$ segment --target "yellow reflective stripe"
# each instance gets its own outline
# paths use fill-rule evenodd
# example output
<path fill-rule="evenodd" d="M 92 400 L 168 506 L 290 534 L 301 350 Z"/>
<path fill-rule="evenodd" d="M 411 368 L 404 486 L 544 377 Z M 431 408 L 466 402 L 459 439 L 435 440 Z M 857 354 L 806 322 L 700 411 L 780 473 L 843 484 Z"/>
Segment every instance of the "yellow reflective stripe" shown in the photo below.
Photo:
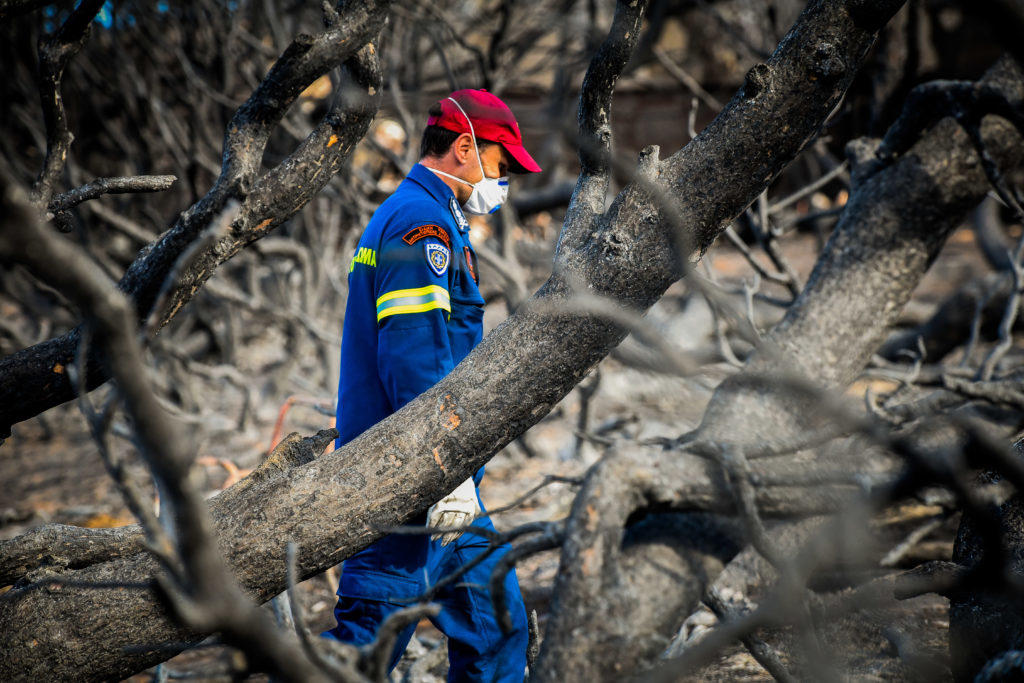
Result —
<path fill-rule="evenodd" d="M 377 318 L 378 322 L 382 319 L 391 315 L 416 313 L 423 312 L 435 309 L 441 309 L 450 312 L 450 305 L 440 301 L 435 300 L 421 304 L 396 306 L 390 307 L 378 312 Z"/>
<path fill-rule="evenodd" d="M 415 297 L 430 294 L 437 294 L 447 300 L 451 299 L 449 293 L 445 288 L 438 285 L 430 285 L 412 289 L 395 290 L 384 294 L 375 301 L 378 308 L 382 303 L 398 297 Z"/>
<path fill-rule="evenodd" d="M 449 292 L 436 284 L 424 287 L 404 290 L 396 290 L 385 294 L 378 298 L 376 308 L 378 321 L 391 315 L 422 312 L 435 309 L 442 309 L 449 312 L 451 311 Z"/>

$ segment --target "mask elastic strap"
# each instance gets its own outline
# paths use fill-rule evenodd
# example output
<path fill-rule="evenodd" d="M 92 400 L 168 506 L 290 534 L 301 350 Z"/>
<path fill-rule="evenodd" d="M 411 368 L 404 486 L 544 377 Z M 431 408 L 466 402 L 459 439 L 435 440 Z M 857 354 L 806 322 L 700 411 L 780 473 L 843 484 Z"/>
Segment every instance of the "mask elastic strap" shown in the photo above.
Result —
<path fill-rule="evenodd" d="M 446 173 L 438 169 L 433 168 L 428 166 L 427 169 L 437 174 L 442 175 L 462 183 L 471 187 L 475 187 L 475 185 L 463 179 L 458 177 L 451 174 Z"/>
<path fill-rule="evenodd" d="M 447 97 L 446 99 L 450 100 L 459 110 L 465 117 L 470 128 L 470 132 L 473 138 L 474 148 L 478 161 L 479 168 L 482 176 L 481 182 L 487 179 L 486 173 L 484 171 L 476 140 L 474 128 L 470 118 L 458 102 L 453 97 Z"/>

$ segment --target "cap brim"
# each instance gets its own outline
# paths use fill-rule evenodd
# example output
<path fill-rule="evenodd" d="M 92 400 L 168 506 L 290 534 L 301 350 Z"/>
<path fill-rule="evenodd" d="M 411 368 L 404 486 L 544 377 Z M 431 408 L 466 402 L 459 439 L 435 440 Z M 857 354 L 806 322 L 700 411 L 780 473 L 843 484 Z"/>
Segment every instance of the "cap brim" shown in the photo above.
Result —
<path fill-rule="evenodd" d="M 511 143 L 505 143 L 500 143 L 512 158 L 513 164 L 509 171 L 516 173 L 534 173 L 541 172 L 541 168 L 522 145 L 518 145 Z"/>

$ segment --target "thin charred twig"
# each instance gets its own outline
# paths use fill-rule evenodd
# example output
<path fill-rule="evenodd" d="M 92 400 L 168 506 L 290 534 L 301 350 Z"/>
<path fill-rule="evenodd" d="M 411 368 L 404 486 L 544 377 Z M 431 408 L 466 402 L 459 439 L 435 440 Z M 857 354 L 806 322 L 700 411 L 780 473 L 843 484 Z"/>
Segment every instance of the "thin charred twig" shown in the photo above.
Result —
<path fill-rule="evenodd" d="M 715 113 L 721 111 L 723 107 L 722 103 L 700 85 L 699 81 L 677 64 L 660 48 L 654 47 L 652 52 L 664 68 L 679 81 Z"/>
<path fill-rule="evenodd" d="M 490 38 L 487 59 L 487 71 L 483 74 L 485 82 L 484 87 L 493 89 L 493 74 L 497 71 L 499 64 L 500 47 L 507 34 L 512 13 L 512 0 L 503 0 L 498 8 L 499 18 L 499 23 Z"/>
<path fill-rule="evenodd" d="M 747 321 L 751 329 L 761 338 L 761 331 L 757 324 L 755 313 L 754 300 L 761 287 L 761 277 L 755 272 L 753 276 L 752 281 L 748 283 L 746 279 L 743 280 L 743 289 Z"/>
<path fill-rule="evenodd" d="M 919 367 L 915 362 L 908 371 L 904 363 L 896 363 L 876 354 L 871 358 L 871 363 L 864 371 L 863 375 L 867 377 L 886 379 L 902 383 L 913 383 L 919 386 L 942 386 L 945 376 L 955 377 L 961 379 L 972 379 L 975 374 L 975 370 L 960 365 L 952 366 L 937 364 L 922 363 Z"/>
<path fill-rule="evenodd" d="M 977 113 L 972 117 L 963 116 L 958 119 L 964 127 L 972 142 L 995 194 L 1001 202 L 1012 210 L 1017 220 L 1024 223 L 1024 197 L 1018 189 L 1006 179 L 983 139 L 980 130 L 980 123 Z M 1022 135 L 1024 135 L 1024 116 L 1020 116 L 1015 122 Z"/>
<path fill-rule="evenodd" d="M 555 305 L 547 305 L 535 302 L 531 302 L 531 310 L 536 314 L 555 316 L 576 315 L 595 315 L 630 330 L 636 339 L 658 353 L 665 361 L 668 366 L 668 371 L 683 376 L 693 375 L 699 369 L 700 365 L 691 354 L 681 351 L 673 345 L 648 321 L 642 316 L 619 305 L 615 301 L 581 290 L 573 293 L 572 297 Z"/>
<path fill-rule="evenodd" d="M 108 399 L 101 411 L 97 413 L 91 400 L 84 390 L 86 379 L 86 365 L 90 354 L 91 332 L 87 329 L 81 338 L 75 364 L 67 369 L 70 378 L 78 387 L 78 406 L 86 421 L 105 467 L 117 486 L 128 508 L 140 523 L 145 536 L 145 547 L 167 570 L 172 576 L 181 578 L 181 567 L 174 554 L 173 529 L 169 530 L 162 525 L 157 513 L 129 471 L 125 458 L 116 458 L 110 446 L 110 432 L 118 404 L 121 398 L 116 391 Z"/>
<path fill-rule="evenodd" d="M 479 69 L 482 80 L 486 82 L 490 82 L 490 72 L 488 68 L 488 61 L 483 51 L 477 46 L 466 40 L 463 30 L 458 26 L 458 22 L 454 20 L 439 6 L 435 3 L 422 0 L 417 0 L 417 5 L 435 18 L 449 36 L 462 48 L 473 55 Z M 404 14 L 403 7 L 399 6 L 395 8 L 397 14 Z M 415 21 L 423 21 L 419 16 L 409 15 Z M 442 51 L 437 49 L 442 60 L 447 60 Z M 440 46 L 440 41 L 433 35 L 435 45 Z M 446 66 L 446 69 L 450 75 L 450 68 Z"/>
<path fill-rule="evenodd" d="M 924 417 L 932 416 L 960 405 L 966 403 L 967 399 L 958 393 L 949 391 L 935 391 L 918 400 L 907 403 L 882 407 L 876 403 L 874 394 L 869 390 L 865 395 L 866 405 L 874 416 L 893 426 L 899 426 Z"/>
<path fill-rule="evenodd" d="M 91 434 L 108 473 L 115 482 L 128 508 L 140 523 L 141 529 L 145 534 L 144 547 L 165 566 L 168 571 L 180 577 L 180 566 L 174 555 L 174 546 L 171 536 L 161 523 L 153 508 L 152 503 L 143 493 L 138 483 L 129 472 L 125 458 L 115 458 L 110 445 L 109 431 L 114 414 L 117 396 L 112 396 L 101 412 L 96 414 L 87 398 L 84 394 L 79 400 L 80 408 L 89 425 Z"/>
<path fill-rule="evenodd" d="M 752 220 L 750 224 L 761 247 L 769 257 L 776 269 L 786 275 L 787 281 L 785 285 L 794 298 L 799 295 L 803 285 L 798 275 L 779 248 L 776 238 L 776 231 L 772 228 L 766 190 L 758 198 L 757 204 L 758 210 L 758 216 L 756 220 Z"/>
<path fill-rule="evenodd" d="M 732 620 L 721 623 L 692 645 L 684 649 L 681 654 L 649 673 L 647 679 L 659 683 L 677 680 L 680 675 L 692 672 L 710 663 L 719 652 L 730 644 L 752 634 L 761 628 L 785 623 L 785 618 L 792 611 L 783 597 L 773 596 L 751 612 Z"/>
<path fill-rule="evenodd" d="M 963 583 L 968 574 L 967 570 L 958 564 L 947 561 L 931 561 L 914 568 L 897 576 L 893 589 L 893 596 L 900 600 L 908 599 L 928 593 L 935 593 L 941 595 L 948 596 L 950 592 Z"/>
<path fill-rule="evenodd" d="M 106 194 L 116 194 L 154 192 L 166 190 L 177 180 L 176 176 L 170 175 L 148 176 L 106 177 L 97 179 L 77 188 L 54 196 L 49 202 L 47 206 L 48 211 L 52 214 L 67 210 L 83 202 L 91 200 Z"/>
<path fill-rule="evenodd" d="M 904 373 L 899 374 L 897 377 L 900 386 L 886 398 L 884 405 L 887 407 L 891 405 L 896 404 L 914 389 L 920 379 L 921 372 L 927 352 L 923 339 L 919 338 L 917 351 L 916 353 L 904 352 L 904 355 L 909 356 L 912 361 L 911 367 Z"/>
<path fill-rule="evenodd" d="M 531 672 L 535 666 L 540 650 L 542 639 L 537 611 L 535 609 L 530 611 L 528 618 L 528 625 L 529 637 L 527 649 L 527 666 Z"/>
<path fill-rule="evenodd" d="M 484 244 L 474 247 L 480 261 L 489 270 L 488 275 L 493 272 L 503 279 L 506 285 L 504 289 L 505 297 L 510 313 L 514 312 L 526 298 L 526 276 L 522 269 L 512 260 L 492 250 Z M 507 206 L 502 209 L 507 212 Z"/>
<path fill-rule="evenodd" d="M 156 239 L 157 234 L 151 230 L 105 206 L 102 202 L 95 202 L 86 206 L 88 210 L 115 229 L 140 244 L 147 244 Z"/>
<path fill-rule="evenodd" d="M 744 520 L 747 532 L 750 536 L 752 545 L 783 575 L 790 564 L 772 543 L 768 537 L 757 506 L 755 489 L 751 482 L 750 463 L 742 452 L 734 448 L 725 446 L 719 450 L 719 462 L 724 471 L 736 502 L 736 506 Z"/>
<path fill-rule="evenodd" d="M 699 101 L 697 97 L 691 98 L 690 106 L 687 118 L 687 131 L 690 141 L 697 137 L 696 124 L 696 120 L 698 111 Z"/>
<path fill-rule="evenodd" d="M 403 527 L 392 531 L 396 533 L 417 534 L 436 534 L 457 531 L 464 533 L 473 533 L 488 538 L 488 547 L 480 552 L 470 560 L 437 581 L 412 602 L 425 603 L 434 599 L 442 590 L 455 583 L 470 570 L 481 564 L 503 544 L 508 543 L 521 536 L 536 533 L 551 533 L 552 527 L 562 528 L 561 523 L 549 522 L 531 522 L 502 533 L 493 533 L 471 525 L 460 527 Z"/>
<path fill-rule="evenodd" d="M 929 520 L 915 529 L 902 541 L 890 550 L 879 562 L 879 566 L 888 568 L 897 566 L 910 551 L 922 540 L 931 533 L 942 525 L 946 520 L 946 515 L 942 515 L 930 520 Z"/>
<path fill-rule="evenodd" d="M 505 586 L 505 580 L 508 572 L 512 570 L 519 561 L 533 555 L 560 547 L 565 540 L 565 528 L 561 525 L 550 525 L 545 532 L 514 547 L 503 555 L 494 567 L 489 582 L 492 605 L 499 625 L 503 633 L 508 634 L 512 629 L 512 621 L 507 605 Z"/>
<path fill-rule="evenodd" d="M 731 225 L 725 232 L 725 235 L 732 245 L 736 247 L 755 271 L 762 277 L 768 281 L 788 287 L 789 283 L 789 277 L 784 273 L 770 271 L 766 268 L 758 261 L 749 247 L 735 231 Z"/>
<path fill-rule="evenodd" d="M 401 609 L 391 614 L 378 628 L 375 641 L 364 648 L 363 657 L 363 667 L 367 672 L 368 678 L 372 681 L 387 681 L 388 666 L 397 638 L 410 623 L 415 623 L 424 618 L 437 616 L 440 611 L 440 606 L 431 604 L 420 604 Z"/>
<path fill-rule="evenodd" d="M 879 591 L 902 599 L 928 592 L 940 592 L 944 594 L 962 582 L 965 572 L 956 564 L 945 562 L 932 562 L 895 577 L 886 577 L 856 590 L 846 599 L 831 605 L 827 615 L 801 600 L 802 586 L 813 567 L 823 561 L 823 551 L 837 553 L 844 543 L 834 543 L 835 529 L 843 527 L 841 521 L 835 526 L 829 525 L 819 528 L 791 563 L 789 574 L 783 574 L 779 583 L 755 610 L 722 623 L 701 640 L 684 650 L 681 655 L 658 667 L 649 678 L 655 681 L 667 681 L 707 664 L 728 644 L 754 634 L 759 628 L 805 622 L 814 618 L 839 618 L 843 613 L 869 607 Z M 891 443 L 906 447 L 904 454 L 911 457 L 911 462 L 927 466 L 927 460 L 921 460 L 917 445 L 907 438 L 901 438 Z M 880 508 L 910 490 L 894 486 L 875 498 L 874 505 Z M 913 487 L 923 485 L 930 478 L 913 475 Z M 861 513 L 856 509 L 847 509 L 842 516 L 848 518 Z"/>
<path fill-rule="evenodd" d="M 307 628 L 304 614 L 299 602 L 299 597 L 295 591 L 296 583 L 296 572 L 295 561 L 296 547 L 294 543 L 289 542 L 286 549 L 287 579 L 288 586 L 286 592 L 290 608 L 292 621 L 297 635 L 307 657 L 323 671 L 330 674 L 333 680 L 337 680 L 354 683 L 360 683 L 365 679 L 346 661 L 324 656 L 313 641 Z"/>
<path fill-rule="evenodd" d="M 777 681 L 781 683 L 794 683 L 798 680 L 792 675 L 781 661 L 778 654 L 764 641 L 752 632 L 741 637 L 741 640 L 748 651 L 761 666 Z M 703 600 L 713 612 L 720 622 L 730 621 L 730 610 L 718 591 L 712 589 Z"/>
<path fill-rule="evenodd" d="M 784 198 L 768 205 L 768 209 L 769 213 L 776 214 L 797 201 L 823 187 L 836 178 L 846 173 L 848 166 L 848 162 L 844 161 L 830 171 L 813 182 L 787 196 Z"/>
<path fill-rule="evenodd" d="M 792 228 L 796 226 L 816 226 L 818 222 L 823 219 L 835 217 L 841 215 L 845 208 L 841 206 L 834 206 L 830 208 L 818 211 L 811 211 L 806 214 L 794 216 L 780 220 L 775 228 L 775 232 L 782 234 L 786 233 Z"/>
<path fill-rule="evenodd" d="M 819 663 L 821 647 L 818 641 L 810 611 L 807 590 L 803 589 L 799 578 L 801 574 L 796 562 L 787 558 L 775 545 L 767 534 L 757 507 L 755 490 L 751 480 L 749 463 L 740 449 L 725 446 L 720 452 L 719 461 L 724 471 L 753 546 L 776 570 L 799 606 L 795 610 L 802 640 L 816 669 L 820 668 Z M 744 643 L 752 653 L 766 654 L 754 641 Z M 778 670 L 782 664 L 768 656 L 765 661 Z M 819 671 L 822 676 L 831 677 L 828 671 Z M 750 639 L 753 633 L 748 633 L 743 638 Z"/>
<path fill-rule="evenodd" d="M 963 368 L 967 368 L 973 356 L 981 335 L 985 307 L 988 302 L 988 297 L 976 300 L 975 305 L 974 315 L 971 321 L 969 335 L 965 345 L 959 367 Z"/>
<path fill-rule="evenodd" d="M 720 310 L 720 302 L 711 296 L 709 286 L 700 290 L 712 314 L 712 324 L 718 351 L 724 361 L 737 368 L 743 367 L 743 363 L 736 355 L 728 339 L 728 329 L 726 321 Z M 701 263 L 708 281 L 714 284 L 715 278 L 707 259 Z"/>
<path fill-rule="evenodd" d="M 942 377 L 943 384 L 947 389 L 969 398 L 980 399 L 998 405 L 1003 405 L 1018 409 L 1024 409 L 1024 385 L 1019 381 L 1007 380 L 985 381 L 974 381 L 964 378 L 960 378 L 947 374 Z"/>
<path fill-rule="evenodd" d="M 43 167 L 32 189 L 32 200 L 41 208 L 49 203 L 58 179 L 63 172 L 74 135 L 69 131 L 61 90 L 61 83 L 64 71 L 70 61 L 80 50 L 88 36 L 91 23 L 103 5 L 104 0 L 82 0 L 53 36 L 39 42 L 39 88 L 47 134 L 47 149 Z"/>
<path fill-rule="evenodd" d="M 601 378 L 600 369 L 596 368 L 589 380 L 585 380 L 578 385 L 579 397 L 579 409 L 575 431 L 575 437 L 573 451 L 573 457 L 577 459 L 580 457 L 584 440 L 582 436 L 587 430 L 591 401 L 599 388 Z"/>
<path fill-rule="evenodd" d="M 582 478 L 547 474 L 542 481 L 531 488 L 511 502 L 503 506 L 488 510 L 488 515 L 491 516 L 509 511 L 517 508 L 534 495 L 541 490 L 554 483 L 561 483 L 573 486 L 579 486 L 583 482 Z"/>
<path fill-rule="evenodd" d="M 753 44 L 745 33 L 724 15 L 718 8 L 714 6 L 707 0 L 696 0 L 696 5 L 704 11 L 715 20 L 718 24 L 735 42 L 735 44 L 742 46 L 754 59 L 761 60 L 769 59 L 770 55 L 764 48 Z"/>
<path fill-rule="evenodd" d="M 967 283 L 942 302 L 934 314 L 924 323 L 892 337 L 882 345 L 879 354 L 891 361 L 896 360 L 905 351 L 913 352 L 918 346 L 918 338 L 923 340 L 927 358 L 937 362 L 963 344 L 967 344 L 962 365 L 966 366 L 978 341 L 982 337 L 995 336 L 996 321 L 1002 319 L 1013 288 L 1013 276 L 1004 272 L 991 274 Z"/>
<path fill-rule="evenodd" d="M 274 597 L 270 602 L 275 621 L 279 628 L 286 631 L 296 631 L 293 615 L 293 608 L 291 598 L 287 592 Z"/>
<path fill-rule="evenodd" d="M 1024 282 L 1024 235 L 1022 235 L 1011 259 L 1012 287 L 999 327 L 999 341 L 986 357 L 979 369 L 976 379 L 980 381 L 986 381 L 990 380 L 997 364 L 1002 359 L 1012 346 L 1012 330 L 1018 314 Z"/>

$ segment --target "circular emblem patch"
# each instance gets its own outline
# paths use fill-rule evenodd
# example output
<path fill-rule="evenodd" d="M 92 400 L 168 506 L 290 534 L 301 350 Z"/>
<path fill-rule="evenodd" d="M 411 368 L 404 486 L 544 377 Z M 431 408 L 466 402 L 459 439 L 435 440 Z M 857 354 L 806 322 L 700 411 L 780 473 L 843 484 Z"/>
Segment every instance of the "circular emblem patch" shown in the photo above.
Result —
<path fill-rule="evenodd" d="M 427 242 L 425 246 L 426 259 L 431 270 L 438 276 L 444 275 L 450 262 L 450 250 L 443 245 Z"/>

